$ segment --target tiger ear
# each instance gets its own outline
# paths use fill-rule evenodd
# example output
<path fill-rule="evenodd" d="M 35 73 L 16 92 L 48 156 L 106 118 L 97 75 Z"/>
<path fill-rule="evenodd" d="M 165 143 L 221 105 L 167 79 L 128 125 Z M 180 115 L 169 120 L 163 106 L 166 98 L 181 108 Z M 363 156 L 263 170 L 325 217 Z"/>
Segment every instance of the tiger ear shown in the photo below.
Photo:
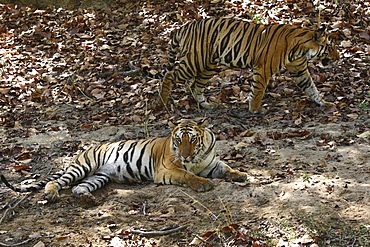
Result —
<path fill-rule="evenodd" d="M 167 123 L 171 128 L 175 128 L 179 123 L 174 117 L 170 117 L 172 118 L 168 119 L 168 123 Z"/>
<path fill-rule="evenodd" d="M 207 123 L 208 123 L 208 119 L 204 117 L 205 118 L 196 118 L 195 121 L 196 121 L 198 126 L 202 128 L 206 127 Z"/>
<path fill-rule="evenodd" d="M 322 24 L 314 33 L 313 39 L 316 43 L 321 44 L 325 42 L 326 38 L 327 35 L 325 31 L 326 31 L 326 25 L 324 24 Z"/>

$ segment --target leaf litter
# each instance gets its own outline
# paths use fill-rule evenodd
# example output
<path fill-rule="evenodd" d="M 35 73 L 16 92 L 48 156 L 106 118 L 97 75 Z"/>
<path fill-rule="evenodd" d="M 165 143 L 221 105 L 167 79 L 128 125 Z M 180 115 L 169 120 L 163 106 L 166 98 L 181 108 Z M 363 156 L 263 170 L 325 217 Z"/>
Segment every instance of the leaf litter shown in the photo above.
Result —
<path fill-rule="evenodd" d="M 0 14 L 2 21 L 0 28 L 1 77 L 0 90 L 0 167 L 1 173 L 17 182 L 43 178 L 64 166 L 76 152 L 96 143 L 167 135 L 169 131 L 161 122 L 170 117 L 186 117 L 207 116 L 218 139 L 218 154 L 230 165 L 248 173 L 251 181 L 246 185 L 216 179 L 216 190 L 199 194 L 174 186 L 159 186 L 151 184 L 122 185 L 112 184 L 96 192 L 97 205 L 86 205 L 71 196 L 70 190 L 63 191 L 61 201 L 53 205 L 44 202 L 40 192 L 23 199 L 1 185 L 0 194 L 3 219 L 0 242 L 9 245 L 32 241 L 38 246 L 76 245 L 81 246 L 187 246 L 194 241 L 201 246 L 368 246 L 369 206 L 369 125 L 370 76 L 369 4 L 361 1 L 333 2 L 272 1 L 268 2 L 248 1 L 151 1 L 119 2 L 101 9 L 69 7 L 47 8 L 0 3 Z M 167 63 L 169 37 L 172 31 L 186 22 L 208 16 L 222 16 L 244 18 L 254 22 L 266 24 L 287 23 L 313 28 L 318 22 L 319 8 L 321 21 L 327 24 L 342 57 L 334 67 L 322 68 L 314 61 L 309 62 L 310 72 L 324 98 L 336 104 L 332 107 L 320 108 L 308 100 L 284 71 L 274 76 L 264 98 L 268 111 L 265 116 L 250 116 L 247 111 L 247 99 L 250 89 L 250 70 L 237 71 L 221 68 L 219 75 L 212 78 L 206 90 L 207 96 L 220 105 L 214 112 L 199 111 L 186 85 L 180 85 L 174 89 L 168 107 L 169 111 L 153 112 L 149 105 L 157 97 L 160 81 L 146 78 L 136 71 L 134 75 L 125 72 L 146 66 L 159 72 Z M 133 234 L 123 229 L 151 232 L 174 226 L 189 226 L 175 234 L 150 238 Z"/>

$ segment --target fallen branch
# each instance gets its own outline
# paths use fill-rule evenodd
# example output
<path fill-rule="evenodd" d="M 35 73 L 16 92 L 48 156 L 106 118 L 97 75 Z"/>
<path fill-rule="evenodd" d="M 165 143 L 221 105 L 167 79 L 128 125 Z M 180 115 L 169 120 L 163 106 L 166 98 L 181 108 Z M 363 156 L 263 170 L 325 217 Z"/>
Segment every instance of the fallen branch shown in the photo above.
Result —
<path fill-rule="evenodd" d="M 33 241 L 35 241 L 41 238 L 54 238 L 55 236 L 56 235 L 53 235 L 49 236 L 42 236 L 34 238 L 31 238 L 26 240 L 19 243 L 13 244 L 7 244 L 0 242 L 0 246 L 10 247 L 17 246 L 22 246 L 27 243 Z"/>
<path fill-rule="evenodd" d="M 168 235 L 173 233 L 184 229 L 188 227 L 189 226 L 186 225 L 182 226 L 168 230 L 158 231 L 148 231 L 136 230 L 132 229 L 128 230 L 130 232 L 134 234 L 137 234 L 141 236 L 145 236 L 149 237 L 158 236 Z"/>
<path fill-rule="evenodd" d="M 115 73 L 119 76 L 128 76 L 133 75 L 140 72 L 140 68 L 135 66 L 131 60 L 128 64 L 128 65 L 131 70 L 127 71 L 111 71 L 105 72 L 101 74 L 103 77 L 107 77 L 110 76 Z"/>
<path fill-rule="evenodd" d="M 7 244 L 0 242 L 0 246 L 12 247 L 13 246 L 20 246 L 25 244 L 31 241 L 35 240 L 37 239 L 31 239 L 33 238 L 29 239 L 28 239 L 22 242 L 14 244 Z"/>
<path fill-rule="evenodd" d="M 15 204 L 6 209 L 3 215 L 0 220 L 0 223 L 1 225 L 4 220 L 6 216 L 9 211 L 15 209 L 17 206 L 31 195 L 31 193 L 30 193 L 26 195 L 20 200 Z"/>

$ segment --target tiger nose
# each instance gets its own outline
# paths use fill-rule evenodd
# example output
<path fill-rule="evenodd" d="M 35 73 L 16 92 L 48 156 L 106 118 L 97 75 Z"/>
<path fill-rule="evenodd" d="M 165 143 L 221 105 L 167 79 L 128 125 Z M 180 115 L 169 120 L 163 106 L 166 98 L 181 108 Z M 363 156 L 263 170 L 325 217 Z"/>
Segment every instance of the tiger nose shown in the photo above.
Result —
<path fill-rule="evenodd" d="M 189 157 L 190 156 L 186 154 L 181 156 L 184 158 L 185 159 Z"/>

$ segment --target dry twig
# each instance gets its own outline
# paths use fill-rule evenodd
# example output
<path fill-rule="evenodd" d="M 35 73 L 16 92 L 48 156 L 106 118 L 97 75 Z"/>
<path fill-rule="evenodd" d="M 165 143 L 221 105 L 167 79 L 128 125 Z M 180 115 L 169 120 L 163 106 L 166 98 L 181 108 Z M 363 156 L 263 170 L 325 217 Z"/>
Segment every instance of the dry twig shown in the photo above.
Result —
<path fill-rule="evenodd" d="M 31 241 L 36 240 L 33 238 L 29 239 L 28 239 L 19 243 L 13 244 L 7 244 L 0 242 L 0 246 L 12 247 L 13 246 L 21 246 Z"/>
<path fill-rule="evenodd" d="M 1 225 L 4 220 L 6 216 L 9 211 L 15 209 L 17 206 L 31 195 L 31 193 L 30 193 L 26 195 L 20 200 L 16 203 L 15 202 L 14 206 L 10 206 L 10 207 L 6 209 L 3 215 L 0 220 L 0 223 Z M 18 200 L 17 198 L 16 200 Z"/>
<path fill-rule="evenodd" d="M 206 244 L 211 246 L 212 244 L 201 237 L 199 235 L 195 234 L 194 235 L 196 238 L 197 239 L 204 243 L 206 243 Z"/>
<path fill-rule="evenodd" d="M 110 76 L 115 73 L 119 76 L 130 76 L 140 72 L 140 68 L 135 66 L 131 60 L 128 64 L 130 68 L 130 70 L 128 71 L 120 71 L 114 72 L 116 71 L 111 71 L 103 73 L 102 74 L 103 77 L 107 77 Z"/>
<path fill-rule="evenodd" d="M 137 234 L 141 236 L 145 236 L 149 237 L 158 236 L 168 235 L 173 233 L 184 229 L 188 227 L 189 226 L 186 225 L 167 230 L 159 231 L 146 231 L 130 229 L 129 232 L 134 233 L 132 234 Z"/>
<path fill-rule="evenodd" d="M 55 237 L 55 235 L 52 235 L 48 236 L 42 236 L 34 238 L 31 238 L 26 240 L 19 243 L 11 244 L 7 244 L 0 242 L 0 246 L 10 247 L 17 246 L 22 246 L 27 243 L 33 241 L 35 241 L 41 238 L 51 238 Z"/>

